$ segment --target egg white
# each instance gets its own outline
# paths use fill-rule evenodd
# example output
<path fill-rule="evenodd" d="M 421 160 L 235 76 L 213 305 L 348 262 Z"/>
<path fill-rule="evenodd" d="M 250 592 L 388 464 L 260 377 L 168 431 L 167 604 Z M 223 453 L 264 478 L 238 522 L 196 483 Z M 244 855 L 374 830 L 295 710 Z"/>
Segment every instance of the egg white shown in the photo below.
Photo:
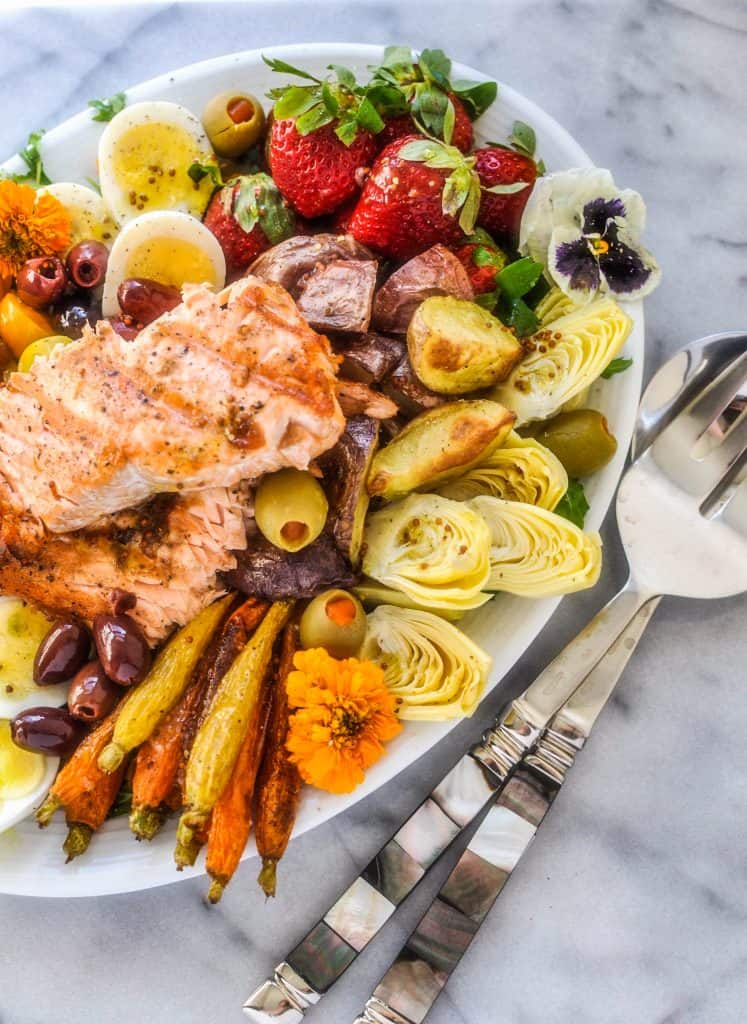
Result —
<path fill-rule="evenodd" d="M 11 693 L 6 692 L 6 687 L 0 675 L 0 718 L 10 719 L 26 708 L 38 706 L 59 706 L 65 703 L 68 689 L 68 683 L 57 684 L 49 686 L 38 686 L 33 679 L 33 662 L 29 660 L 28 673 L 18 684 L 18 688 Z M 7 596 L 0 596 L 0 625 L 11 604 L 18 604 L 20 599 Z M 0 664 L 2 660 L 3 647 L 7 650 L 8 640 L 0 629 Z"/>
<path fill-rule="evenodd" d="M 203 213 L 211 194 L 211 184 L 208 180 L 198 186 L 189 178 L 188 171 L 193 162 L 215 161 L 214 153 L 199 119 L 186 108 L 178 104 L 165 101 L 145 101 L 126 107 L 109 122 L 100 139 L 98 153 L 98 167 L 103 199 L 120 225 L 136 217 L 139 213 L 168 208 L 180 210 L 199 216 Z M 149 154 L 158 168 L 152 180 L 158 185 L 162 182 L 172 188 L 174 194 L 168 202 L 152 199 L 140 204 L 140 193 L 133 194 L 132 183 L 124 180 L 122 170 L 118 163 L 123 150 L 137 138 L 136 130 L 141 128 L 147 131 L 155 125 L 165 125 L 167 130 L 176 129 L 184 133 L 191 143 L 188 152 L 177 152 L 173 149 L 158 153 L 149 148 Z M 132 131 L 127 141 L 122 138 Z"/>
<path fill-rule="evenodd" d="M 174 211 L 154 211 L 142 215 L 124 225 L 111 250 L 104 286 L 102 301 L 102 312 L 105 317 L 117 315 L 120 311 L 117 293 L 120 284 L 129 277 L 142 275 L 133 274 L 129 268 L 132 255 L 141 248 L 153 243 L 167 243 L 171 240 L 193 246 L 204 254 L 212 268 L 213 280 L 205 282 L 219 290 L 225 283 L 226 267 L 224 254 L 215 236 L 199 220 L 185 213 Z M 178 287 L 186 281 L 170 282 L 168 276 L 173 267 L 164 266 L 164 277 L 158 278 L 157 273 L 150 276 L 162 283 L 172 283 Z"/>
<path fill-rule="evenodd" d="M 65 207 L 72 219 L 71 247 L 81 241 L 92 239 L 99 241 L 110 248 L 117 233 L 118 228 L 103 198 L 91 188 L 74 182 L 57 182 L 39 189 L 40 194 L 45 193 L 53 196 Z"/>
<path fill-rule="evenodd" d="M 55 778 L 60 762 L 59 757 L 43 756 L 43 771 L 39 780 L 31 791 L 17 797 L 0 799 L 0 833 L 12 827 L 25 818 L 40 804 L 50 788 Z"/>

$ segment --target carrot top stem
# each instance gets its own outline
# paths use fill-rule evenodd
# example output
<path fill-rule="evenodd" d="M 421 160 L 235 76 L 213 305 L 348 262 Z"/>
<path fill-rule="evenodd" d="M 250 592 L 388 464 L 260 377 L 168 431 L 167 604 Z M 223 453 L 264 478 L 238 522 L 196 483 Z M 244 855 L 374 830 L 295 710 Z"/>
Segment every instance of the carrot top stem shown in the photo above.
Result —
<path fill-rule="evenodd" d="M 144 806 L 132 808 L 129 818 L 129 827 L 139 841 L 144 839 L 150 842 L 160 830 L 164 823 L 166 815 L 160 809 Z"/>
<path fill-rule="evenodd" d="M 35 816 L 40 828 L 47 827 L 56 811 L 62 807 L 62 803 L 58 797 L 51 793 L 49 793 L 42 804 L 37 810 Z"/>
<path fill-rule="evenodd" d="M 85 853 L 90 843 L 93 834 L 93 830 L 90 826 L 80 823 L 72 823 L 69 827 L 68 833 L 62 847 L 67 856 L 66 863 L 70 862 L 77 857 Z"/>
<path fill-rule="evenodd" d="M 263 857 L 261 870 L 258 876 L 258 881 L 265 894 L 268 898 L 276 896 L 276 873 L 277 859 L 272 857 Z"/>

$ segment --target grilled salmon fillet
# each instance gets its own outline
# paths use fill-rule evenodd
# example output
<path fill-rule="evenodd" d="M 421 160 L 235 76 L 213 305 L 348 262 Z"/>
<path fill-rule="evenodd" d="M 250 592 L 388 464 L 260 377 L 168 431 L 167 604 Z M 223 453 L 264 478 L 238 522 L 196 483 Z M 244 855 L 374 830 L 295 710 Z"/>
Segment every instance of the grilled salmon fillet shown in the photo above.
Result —
<path fill-rule="evenodd" d="M 130 614 L 139 622 L 151 643 L 163 639 L 174 626 L 186 623 L 225 590 L 218 582 L 215 573 L 236 568 L 236 559 L 232 552 L 246 547 L 243 498 L 237 489 L 210 488 L 184 495 L 160 495 L 142 507 L 112 515 L 77 533 L 49 535 L 30 521 L 5 519 L 0 526 L 0 592 L 16 595 L 35 603 L 54 615 L 75 615 L 90 622 L 97 613 L 112 611 L 112 592 L 123 589 L 138 599 Z"/>
<path fill-rule="evenodd" d="M 12 375 L 0 392 L 0 515 L 31 516 L 55 534 L 74 531 L 95 523 L 102 516 L 135 506 L 160 493 L 227 487 L 288 466 L 302 469 L 336 442 L 346 425 L 335 391 L 335 359 L 326 338 L 315 333 L 302 318 L 290 296 L 280 286 L 248 276 L 216 295 L 203 285 L 185 286 L 182 303 L 141 331 L 135 340 L 126 342 L 106 323 L 33 365 L 29 373 Z"/>

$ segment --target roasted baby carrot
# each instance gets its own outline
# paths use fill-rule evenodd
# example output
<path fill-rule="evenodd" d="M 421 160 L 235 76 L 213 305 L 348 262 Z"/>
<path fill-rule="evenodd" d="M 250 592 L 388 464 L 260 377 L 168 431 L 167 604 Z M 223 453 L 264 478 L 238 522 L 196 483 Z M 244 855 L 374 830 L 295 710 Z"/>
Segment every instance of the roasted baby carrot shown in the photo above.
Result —
<path fill-rule="evenodd" d="M 301 783 L 297 767 L 291 763 L 285 744 L 288 730 L 288 704 L 286 683 L 298 645 L 298 626 L 290 623 L 284 631 L 276 681 L 272 691 L 272 703 L 263 756 L 255 788 L 254 807 L 255 833 L 258 852 L 263 859 L 258 881 L 267 896 L 274 896 L 276 889 L 276 867 L 288 844 L 297 812 Z"/>
<path fill-rule="evenodd" d="M 258 702 L 251 718 L 229 781 L 213 809 L 208 830 L 206 869 L 212 880 L 208 893 L 209 903 L 217 903 L 238 866 L 251 830 L 253 797 L 256 777 L 261 762 L 270 708 L 273 673 L 268 668 Z"/>
<path fill-rule="evenodd" d="M 176 704 L 187 686 L 197 663 L 219 625 L 233 598 L 229 595 L 205 608 L 188 624 L 180 629 L 162 648 L 145 679 L 133 689 L 124 714 L 118 719 L 112 738 L 100 755 L 100 767 L 105 771 L 113 772 L 118 768 L 125 755 L 146 741 Z"/>
<path fill-rule="evenodd" d="M 232 665 L 219 685 L 207 714 L 195 737 L 185 775 L 185 807 L 178 825 L 175 858 L 178 868 L 194 863 L 201 844 L 200 835 L 207 827 L 209 816 L 229 780 L 249 722 L 259 701 L 263 682 L 272 657 L 275 640 L 286 623 L 292 607 L 292 601 L 278 601 L 273 604 L 252 637 Z"/>
<path fill-rule="evenodd" d="M 104 772 L 98 765 L 99 756 L 106 745 L 110 742 L 115 726 L 123 707 L 131 696 L 128 692 L 114 711 L 97 726 L 79 745 L 58 774 L 45 801 L 35 814 L 40 827 L 46 826 L 57 809 L 64 808 L 67 822 L 71 829 L 63 847 L 69 860 L 85 851 L 93 833 L 105 820 L 120 787 L 125 768 L 124 764 L 113 773 Z"/>
<path fill-rule="evenodd" d="M 231 613 L 204 652 L 180 701 L 164 719 L 149 740 L 142 745 L 136 757 L 132 783 L 133 793 L 130 827 L 137 838 L 151 839 L 162 825 L 166 809 L 174 809 L 181 804 L 179 778 L 191 745 L 203 707 L 209 696 L 261 620 L 269 606 L 267 602 L 250 597 Z"/>

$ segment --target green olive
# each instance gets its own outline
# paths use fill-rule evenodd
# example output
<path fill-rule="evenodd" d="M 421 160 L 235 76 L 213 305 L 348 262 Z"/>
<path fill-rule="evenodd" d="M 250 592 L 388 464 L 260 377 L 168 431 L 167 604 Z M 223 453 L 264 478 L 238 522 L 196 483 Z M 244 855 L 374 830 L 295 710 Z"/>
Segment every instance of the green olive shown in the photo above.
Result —
<path fill-rule="evenodd" d="M 298 551 L 314 541 L 320 534 L 325 524 L 328 510 L 328 501 L 319 481 L 308 472 L 287 468 L 266 476 L 261 481 L 255 494 L 255 519 L 258 527 L 267 540 L 280 549 L 292 552 Z"/>
<path fill-rule="evenodd" d="M 261 138 L 265 123 L 265 115 L 260 101 L 249 93 L 233 92 L 223 92 L 212 98 L 205 108 L 202 119 L 205 130 L 217 156 L 232 158 L 242 155 Z"/>
<path fill-rule="evenodd" d="M 334 658 L 343 658 L 355 656 L 361 647 L 366 631 L 366 615 L 358 598 L 346 591 L 339 589 L 330 589 L 318 595 L 308 604 L 301 617 L 299 626 L 301 646 L 307 648 L 323 647 Z"/>
<path fill-rule="evenodd" d="M 582 477 L 596 472 L 611 460 L 617 449 L 617 442 L 604 416 L 595 409 L 578 409 L 561 413 L 547 421 L 533 425 L 532 436 L 552 451 L 563 465 L 570 477 Z"/>

